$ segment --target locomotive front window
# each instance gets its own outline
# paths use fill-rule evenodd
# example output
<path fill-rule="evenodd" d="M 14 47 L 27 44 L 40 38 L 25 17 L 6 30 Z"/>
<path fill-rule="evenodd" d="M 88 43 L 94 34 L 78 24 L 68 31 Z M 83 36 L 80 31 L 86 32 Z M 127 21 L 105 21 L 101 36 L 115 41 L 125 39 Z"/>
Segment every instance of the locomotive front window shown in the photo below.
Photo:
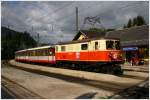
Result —
<path fill-rule="evenodd" d="M 87 50 L 88 48 L 88 44 L 81 44 L 81 50 Z"/>
<path fill-rule="evenodd" d="M 106 41 L 106 47 L 108 50 L 113 49 L 114 49 L 114 41 Z"/>
<path fill-rule="evenodd" d="M 115 47 L 118 51 L 120 48 L 120 41 L 115 41 Z"/>
<path fill-rule="evenodd" d="M 115 50 L 113 49 L 118 50 L 120 49 L 120 41 L 106 41 L 106 48 L 109 50 L 113 50 L 111 49 Z"/>

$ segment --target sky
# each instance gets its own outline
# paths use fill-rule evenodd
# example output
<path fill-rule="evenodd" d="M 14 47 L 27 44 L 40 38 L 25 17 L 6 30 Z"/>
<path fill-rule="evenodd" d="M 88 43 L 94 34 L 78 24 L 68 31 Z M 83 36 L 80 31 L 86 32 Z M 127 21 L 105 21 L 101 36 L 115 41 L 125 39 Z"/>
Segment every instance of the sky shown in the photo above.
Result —
<path fill-rule="evenodd" d="M 1 4 L 1 25 L 4 26 L 8 27 L 17 31 L 23 32 L 25 31 L 30 32 L 30 35 L 37 40 L 37 34 L 39 34 L 40 38 L 40 43 L 50 43 L 54 44 L 58 42 L 60 42 L 71 41 L 76 34 L 76 7 L 78 7 L 78 16 L 79 30 L 83 30 L 88 29 L 93 26 L 87 20 L 85 24 L 84 22 L 85 18 L 90 17 L 96 17 L 100 19 L 100 23 L 95 23 L 94 27 L 99 28 L 113 28 L 117 29 L 121 27 L 125 24 L 127 24 L 128 20 L 137 16 L 138 15 L 143 16 L 147 24 L 149 23 L 149 3 L 146 1 L 2 1 Z"/>

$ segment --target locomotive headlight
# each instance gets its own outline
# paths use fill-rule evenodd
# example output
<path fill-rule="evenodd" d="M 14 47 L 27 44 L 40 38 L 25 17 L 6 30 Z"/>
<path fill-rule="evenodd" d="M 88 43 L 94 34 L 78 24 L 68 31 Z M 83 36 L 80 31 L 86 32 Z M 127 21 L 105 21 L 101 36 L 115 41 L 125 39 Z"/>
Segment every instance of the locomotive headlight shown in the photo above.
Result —
<path fill-rule="evenodd" d="M 121 58 L 124 56 L 121 54 L 118 56 Z"/>
<path fill-rule="evenodd" d="M 113 55 L 113 59 L 117 59 L 117 55 L 118 57 L 117 53 L 114 53 Z"/>

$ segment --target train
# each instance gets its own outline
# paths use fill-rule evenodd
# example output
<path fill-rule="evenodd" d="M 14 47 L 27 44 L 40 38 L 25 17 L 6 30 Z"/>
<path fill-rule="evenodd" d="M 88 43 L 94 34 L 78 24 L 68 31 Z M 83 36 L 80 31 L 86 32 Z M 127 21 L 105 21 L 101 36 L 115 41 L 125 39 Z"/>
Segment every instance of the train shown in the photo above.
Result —
<path fill-rule="evenodd" d="M 113 74 L 123 74 L 123 71 L 120 65 L 120 64 L 124 63 L 124 61 L 122 55 L 122 51 L 120 48 L 120 41 L 119 39 L 105 38 L 96 38 L 94 39 L 88 39 L 80 40 L 65 42 L 58 43 L 54 45 L 44 46 L 40 47 L 32 48 L 21 50 L 15 52 L 15 60 L 19 62 L 37 63 L 54 65 L 57 66 L 67 66 L 71 68 L 77 69 L 90 70 L 95 70 L 99 72 Z"/>

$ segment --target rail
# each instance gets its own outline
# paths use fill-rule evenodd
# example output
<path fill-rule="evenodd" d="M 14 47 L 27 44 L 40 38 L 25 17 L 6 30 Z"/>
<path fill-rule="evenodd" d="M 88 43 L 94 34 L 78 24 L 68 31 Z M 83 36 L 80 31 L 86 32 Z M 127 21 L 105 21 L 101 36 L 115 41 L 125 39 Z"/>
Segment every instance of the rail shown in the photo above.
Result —
<path fill-rule="evenodd" d="M 19 84 L 14 81 L 13 81 L 6 77 L 2 75 L 2 81 L 1 79 L 2 87 L 5 91 L 8 91 L 6 92 L 14 98 L 21 99 L 40 99 L 44 98 L 39 95 L 26 88 Z"/>

